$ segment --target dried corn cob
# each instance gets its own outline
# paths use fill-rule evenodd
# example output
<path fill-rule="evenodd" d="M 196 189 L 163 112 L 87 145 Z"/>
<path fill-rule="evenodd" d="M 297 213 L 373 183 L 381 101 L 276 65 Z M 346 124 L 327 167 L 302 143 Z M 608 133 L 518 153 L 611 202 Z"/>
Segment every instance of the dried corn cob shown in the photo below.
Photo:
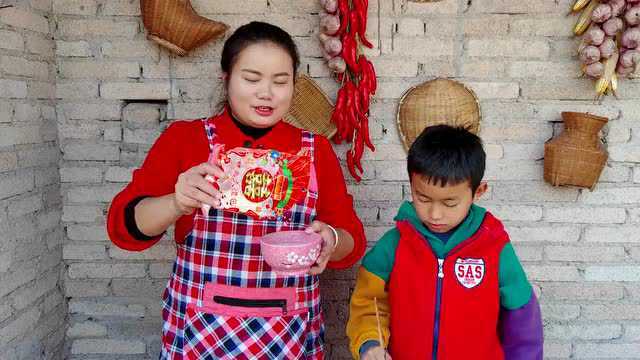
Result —
<path fill-rule="evenodd" d="M 591 15 L 593 11 L 599 4 L 599 0 L 591 0 L 580 15 L 574 27 L 574 34 L 578 36 L 583 34 L 589 27 L 592 21 L 591 19 Z"/>

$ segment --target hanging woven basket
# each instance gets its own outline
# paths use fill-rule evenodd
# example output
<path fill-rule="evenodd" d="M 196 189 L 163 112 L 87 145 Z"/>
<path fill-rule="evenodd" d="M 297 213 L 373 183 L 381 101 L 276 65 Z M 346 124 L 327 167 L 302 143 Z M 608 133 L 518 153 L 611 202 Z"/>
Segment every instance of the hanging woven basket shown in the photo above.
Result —
<path fill-rule="evenodd" d="M 148 32 L 148 38 L 178 55 L 183 56 L 193 49 L 213 39 L 223 36 L 228 27 L 226 24 L 208 19 L 197 14 L 191 5 L 190 0 L 141 0 L 141 12 L 144 25 Z"/>
<path fill-rule="evenodd" d="M 434 79 L 411 88 L 401 97 L 397 114 L 397 123 L 402 142 L 407 151 L 415 139 L 428 126 L 443 124 L 464 128 L 475 134 L 479 133 L 481 116 L 480 105 L 474 92 L 461 83 L 447 79 Z"/>
<path fill-rule="evenodd" d="M 288 123 L 298 127 L 326 137 L 331 138 L 337 131 L 335 124 L 331 120 L 331 116 L 333 109 L 333 105 L 329 98 L 315 82 L 306 75 L 302 74 L 296 80 L 294 96 L 290 110 L 285 116 L 284 120 Z"/>
<path fill-rule="evenodd" d="M 601 143 L 599 133 L 603 126 L 608 122 L 607 118 L 584 113 L 572 112 L 563 112 L 564 130 L 559 136 L 547 142 L 544 151 L 544 180 L 555 186 L 564 185 L 570 185 L 588 188 L 593 190 L 605 166 L 608 156 Z"/>

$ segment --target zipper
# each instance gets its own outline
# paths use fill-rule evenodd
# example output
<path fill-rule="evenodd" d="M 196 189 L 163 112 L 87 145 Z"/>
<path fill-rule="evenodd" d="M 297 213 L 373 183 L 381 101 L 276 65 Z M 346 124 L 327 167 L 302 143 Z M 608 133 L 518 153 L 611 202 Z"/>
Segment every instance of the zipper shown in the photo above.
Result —
<path fill-rule="evenodd" d="M 434 326 L 433 340 L 432 353 L 432 359 L 435 360 L 437 359 L 439 336 L 440 316 L 442 293 L 442 289 L 444 274 L 443 268 L 444 262 L 444 258 L 437 258 L 438 264 L 437 282 L 436 289 L 435 309 Z"/>
<path fill-rule="evenodd" d="M 214 296 L 213 300 L 217 303 L 225 305 L 232 306 L 255 308 L 282 308 L 283 315 L 287 315 L 287 303 L 286 299 L 245 299 L 235 298 L 220 296 Z"/>

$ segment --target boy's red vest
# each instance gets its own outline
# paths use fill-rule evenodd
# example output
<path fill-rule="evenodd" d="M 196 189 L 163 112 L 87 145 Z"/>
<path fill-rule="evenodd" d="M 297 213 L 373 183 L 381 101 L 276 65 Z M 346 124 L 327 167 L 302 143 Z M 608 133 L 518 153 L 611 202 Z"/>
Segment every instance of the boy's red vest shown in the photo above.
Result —
<path fill-rule="evenodd" d="M 424 237 L 407 221 L 398 221 L 397 226 L 400 233 L 400 239 L 396 251 L 394 266 L 388 283 L 389 299 L 391 309 L 390 328 L 391 333 L 390 352 L 394 360 L 434 359 L 441 360 L 475 359 L 502 360 L 503 356 L 497 327 L 500 309 L 500 298 L 498 281 L 500 252 L 509 240 L 501 223 L 489 213 L 486 213 L 483 223 L 473 236 L 458 245 L 439 261 Z"/>

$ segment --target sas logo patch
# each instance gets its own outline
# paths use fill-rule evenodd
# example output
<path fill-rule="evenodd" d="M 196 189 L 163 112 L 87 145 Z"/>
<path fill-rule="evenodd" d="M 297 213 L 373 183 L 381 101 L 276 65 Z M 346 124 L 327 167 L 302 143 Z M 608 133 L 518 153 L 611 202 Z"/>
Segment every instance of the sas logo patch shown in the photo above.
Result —
<path fill-rule="evenodd" d="M 483 259 L 467 258 L 458 258 L 455 263 L 455 273 L 456 277 L 460 284 L 469 289 L 474 287 L 478 285 L 482 282 L 485 272 L 485 264 Z"/>

